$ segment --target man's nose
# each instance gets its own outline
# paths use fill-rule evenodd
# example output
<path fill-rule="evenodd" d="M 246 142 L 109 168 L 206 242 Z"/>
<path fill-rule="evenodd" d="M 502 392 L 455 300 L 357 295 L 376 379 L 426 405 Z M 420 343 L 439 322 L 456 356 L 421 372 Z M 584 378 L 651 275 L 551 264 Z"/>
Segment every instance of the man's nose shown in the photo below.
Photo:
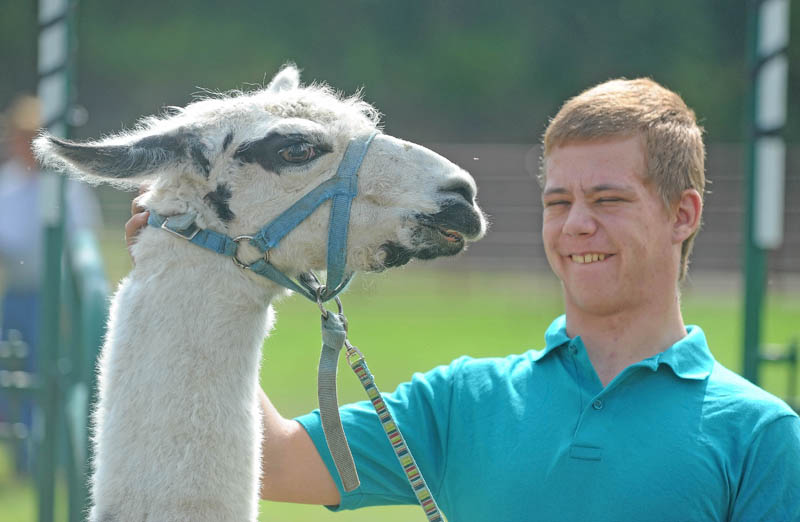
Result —
<path fill-rule="evenodd" d="M 583 202 L 579 201 L 575 201 L 570 206 L 563 228 L 563 233 L 572 236 L 583 236 L 593 234 L 597 228 L 597 224 L 595 218 L 592 213 L 590 208 Z"/>

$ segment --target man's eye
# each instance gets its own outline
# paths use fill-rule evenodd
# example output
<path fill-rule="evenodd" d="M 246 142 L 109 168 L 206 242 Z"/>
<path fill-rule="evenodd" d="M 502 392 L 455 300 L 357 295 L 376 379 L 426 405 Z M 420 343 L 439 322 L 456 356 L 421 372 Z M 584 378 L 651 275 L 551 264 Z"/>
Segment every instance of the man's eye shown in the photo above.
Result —
<path fill-rule="evenodd" d="M 318 155 L 318 150 L 312 145 L 306 142 L 300 142 L 288 146 L 279 150 L 278 153 L 283 160 L 289 163 L 299 164 L 307 162 L 314 158 Z"/>
<path fill-rule="evenodd" d="M 552 200 L 554 201 L 549 201 L 544 203 L 545 208 L 546 207 L 550 207 L 569 204 L 569 202 L 565 200 Z"/>
<path fill-rule="evenodd" d="M 601 198 L 597 199 L 597 202 L 602 203 L 608 203 L 619 202 L 623 200 L 619 198 L 608 197 L 606 198 Z"/>

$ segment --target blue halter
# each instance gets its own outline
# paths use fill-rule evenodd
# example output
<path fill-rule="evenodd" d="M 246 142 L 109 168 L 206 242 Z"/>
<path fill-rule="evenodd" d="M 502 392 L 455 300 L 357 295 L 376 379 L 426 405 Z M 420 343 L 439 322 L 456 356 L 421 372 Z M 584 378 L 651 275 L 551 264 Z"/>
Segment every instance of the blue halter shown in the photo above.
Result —
<path fill-rule="evenodd" d="M 351 139 L 335 175 L 322 183 L 253 235 L 245 235 L 232 238 L 224 234 L 199 227 L 195 222 L 196 214 L 192 212 L 174 216 L 165 217 L 151 211 L 148 221 L 149 225 L 163 229 L 206 249 L 231 257 L 238 266 L 250 270 L 306 297 L 315 302 L 324 302 L 336 297 L 347 285 L 354 274 L 345 272 L 349 218 L 352 201 L 356 194 L 358 181 L 357 172 L 377 131 Z M 277 246 L 280 241 L 328 199 L 332 200 L 329 223 L 327 254 L 327 279 L 325 287 L 317 288 L 312 276 L 301 275 L 296 282 L 269 262 L 269 251 Z M 244 263 L 238 258 L 238 243 L 246 240 L 265 255 L 249 265 Z"/>

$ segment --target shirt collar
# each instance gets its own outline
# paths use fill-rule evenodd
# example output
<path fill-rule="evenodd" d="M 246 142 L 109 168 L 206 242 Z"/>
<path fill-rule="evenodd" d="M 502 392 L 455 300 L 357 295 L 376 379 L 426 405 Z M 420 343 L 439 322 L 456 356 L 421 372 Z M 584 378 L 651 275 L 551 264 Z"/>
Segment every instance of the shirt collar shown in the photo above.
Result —
<path fill-rule="evenodd" d="M 561 315 L 554 320 L 545 332 L 545 349 L 532 352 L 532 359 L 534 362 L 539 360 L 561 346 L 571 341 L 566 332 L 566 315 Z"/>
<path fill-rule="evenodd" d="M 660 364 L 666 364 L 680 378 L 692 380 L 703 380 L 710 375 L 715 361 L 708 347 L 705 335 L 701 328 L 695 325 L 688 325 L 687 330 L 687 335 L 666 350 L 635 364 L 648 367 L 656 371 Z M 572 341 L 566 331 L 566 315 L 561 315 L 552 322 L 545 333 L 545 349 L 533 353 L 533 360 L 538 361 L 554 350 Z"/>
<path fill-rule="evenodd" d="M 654 370 L 660 364 L 667 364 L 679 378 L 694 380 L 703 380 L 709 376 L 713 368 L 715 361 L 709 349 L 705 335 L 701 328 L 695 325 L 688 325 L 687 330 L 687 335 L 663 352 L 662 352 L 642 362 L 653 360 L 655 365 Z"/>

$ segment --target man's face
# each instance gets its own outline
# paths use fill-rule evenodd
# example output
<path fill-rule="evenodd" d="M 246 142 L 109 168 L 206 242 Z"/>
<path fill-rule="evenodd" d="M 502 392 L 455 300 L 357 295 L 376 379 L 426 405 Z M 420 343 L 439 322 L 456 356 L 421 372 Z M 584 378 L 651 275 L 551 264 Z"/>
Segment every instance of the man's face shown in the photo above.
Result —
<path fill-rule="evenodd" d="M 645 166 L 644 145 L 640 136 L 577 143 L 555 148 L 546 160 L 546 182 L 543 192 L 543 241 L 550 266 L 563 283 L 567 311 L 573 310 L 598 315 L 610 315 L 663 298 L 674 295 L 680 251 L 674 247 L 672 220 L 655 188 L 644 181 Z"/>

